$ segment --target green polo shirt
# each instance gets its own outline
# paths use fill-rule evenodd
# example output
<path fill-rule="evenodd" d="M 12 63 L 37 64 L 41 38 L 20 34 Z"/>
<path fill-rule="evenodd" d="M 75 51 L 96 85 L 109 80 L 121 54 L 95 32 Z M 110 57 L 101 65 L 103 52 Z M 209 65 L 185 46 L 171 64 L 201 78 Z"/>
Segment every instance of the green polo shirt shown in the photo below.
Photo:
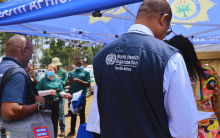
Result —
<path fill-rule="evenodd" d="M 73 70 L 75 71 L 70 72 L 70 75 L 69 76 L 73 78 L 77 78 L 81 80 L 86 82 L 91 83 L 90 73 L 87 71 L 83 69 L 78 70 L 78 69 Z M 83 90 L 83 96 L 86 97 L 87 92 L 87 88 L 88 87 L 84 86 L 78 82 L 79 83 L 72 83 L 71 88 L 71 94 L 72 94 L 81 90 Z"/>
<path fill-rule="evenodd" d="M 39 77 L 38 71 L 35 71 L 35 78 L 39 81 L 40 80 Z"/>
<path fill-rule="evenodd" d="M 63 87 L 64 87 L 68 84 L 68 80 L 66 71 L 60 67 L 59 68 L 59 69 L 57 73 L 57 75 L 60 79 L 62 83 Z"/>
<path fill-rule="evenodd" d="M 56 90 L 58 90 L 56 95 L 52 96 L 53 95 L 44 96 L 46 100 L 47 99 L 51 99 L 59 97 L 59 92 L 62 92 L 63 91 L 63 87 L 62 83 L 60 79 L 56 77 L 52 80 L 48 79 L 46 75 L 45 77 L 41 79 L 38 83 L 36 88 L 38 91 L 41 90 L 53 90 L 51 89 Z M 46 104 L 45 102 L 45 106 L 48 106 L 47 102 Z"/>

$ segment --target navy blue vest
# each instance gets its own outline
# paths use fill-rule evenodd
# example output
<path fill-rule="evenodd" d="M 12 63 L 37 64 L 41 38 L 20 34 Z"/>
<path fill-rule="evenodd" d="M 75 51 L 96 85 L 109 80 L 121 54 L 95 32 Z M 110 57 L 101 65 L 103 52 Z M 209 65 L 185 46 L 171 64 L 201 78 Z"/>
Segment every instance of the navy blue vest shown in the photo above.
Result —
<path fill-rule="evenodd" d="M 33 85 L 28 75 L 24 69 L 22 68 L 17 68 L 19 69 L 15 69 L 11 76 L 12 76 L 17 73 L 20 72 L 21 72 L 26 75 L 27 79 L 29 84 L 28 85 L 27 84 L 25 81 L 26 88 L 25 91 L 26 89 L 25 96 L 25 103 L 23 104 L 27 105 L 34 104 L 35 102 L 35 93 L 32 87 L 34 87 L 31 85 Z M 21 66 L 21 65 L 16 59 L 9 57 L 4 57 L 3 60 L 0 65 L 0 85 L 1 83 L 2 77 L 7 70 L 12 67 L 17 66 Z M 28 86 L 29 85 L 31 87 L 28 87 Z"/>
<path fill-rule="evenodd" d="M 164 106 L 163 85 L 163 78 L 166 65 L 170 57 L 179 50 L 151 36 L 135 33 L 127 33 L 121 37 L 101 49 L 94 59 L 93 63 L 95 79 L 98 87 L 98 95 L 97 95 L 100 118 L 101 138 L 169 138 L 171 137 L 168 124 L 167 117 Z"/>

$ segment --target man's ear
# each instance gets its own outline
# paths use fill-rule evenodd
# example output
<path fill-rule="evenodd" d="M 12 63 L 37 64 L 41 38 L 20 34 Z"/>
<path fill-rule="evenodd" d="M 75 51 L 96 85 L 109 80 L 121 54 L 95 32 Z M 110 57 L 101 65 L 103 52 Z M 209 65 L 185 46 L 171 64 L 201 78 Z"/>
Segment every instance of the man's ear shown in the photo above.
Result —
<path fill-rule="evenodd" d="M 167 23 L 169 16 L 168 14 L 164 14 L 160 19 L 160 23 L 163 27 L 165 23 L 166 21 Z"/>
<path fill-rule="evenodd" d="M 22 55 L 26 56 L 27 54 L 27 48 L 28 47 L 24 46 L 21 51 Z"/>

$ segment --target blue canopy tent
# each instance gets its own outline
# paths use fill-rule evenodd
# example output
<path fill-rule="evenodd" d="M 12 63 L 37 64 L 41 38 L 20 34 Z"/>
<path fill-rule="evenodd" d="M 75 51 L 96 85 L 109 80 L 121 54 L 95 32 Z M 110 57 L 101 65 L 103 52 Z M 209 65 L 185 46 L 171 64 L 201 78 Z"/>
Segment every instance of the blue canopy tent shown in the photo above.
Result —
<path fill-rule="evenodd" d="M 40 0 L 36 1 L 30 0 L 16 0 L 0 4 L 0 32 L 11 32 L 25 34 L 56 37 L 64 39 L 85 40 L 96 42 L 101 42 L 106 43 L 113 38 L 116 38 L 125 33 L 134 22 L 140 3 L 136 3 L 144 0 L 104 0 L 83 0 L 79 1 L 63 0 Z M 172 8 L 173 14 L 172 25 L 173 31 L 177 34 L 181 34 L 187 37 L 189 37 L 194 44 L 216 44 L 220 43 L 220 18 L 216 18 L 216 13 L 220 13 L 220 2 L 216 0 L 168 0 Z M 129 4 L 131 5 L 123 5 L 125 4 Z M 135 4 L 130 4 L 135 2 Z"/>
<path fill-rule="evenodd" d="M 82 0 L 78 1 L 74 0 L 40 0 L 36 1 L 32 0 L 16 0 L 0 4 L 0 32 L 9 32 L 57 38 L 76 45 L 68 40 L 80 40 L 89 41 L 92 43 L 81 45 L 82 46 L 91 46 L 101 42 L 103 44 L 108 43 L 124 34 L 134 22 L 137 12 L 142 0 Z M 189 37 L 198 52 L 207 52 L 220 51 L 220 18 L 217 17 L 217 13 L 220 13 L 220 4 L 219 0 L 167 0 L 171 6 L 173 13 L 172 24 L 172 28 L 175 34 L 181 34 L 187 37 Z M 220 59 L 220 54 L 215 53 L 216 57 L 211 57 L 211 59 Z M 170 35 L 166 39 L 170 38 L 174 35 Z M 205 57 L 200 59 L 206 59 Z"/>

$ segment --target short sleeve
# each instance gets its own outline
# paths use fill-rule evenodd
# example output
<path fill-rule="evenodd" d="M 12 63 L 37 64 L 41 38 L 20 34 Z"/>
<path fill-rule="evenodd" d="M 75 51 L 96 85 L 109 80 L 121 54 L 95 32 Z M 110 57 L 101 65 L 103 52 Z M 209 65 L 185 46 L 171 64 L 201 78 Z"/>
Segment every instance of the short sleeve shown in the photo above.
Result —
<path fill-rule="evenodd" d="M 16 74 L 11 77 L 10 77 L 5 86 L 2 97 L 1 102 L 11 102 L 15 103 L 24 104 L 25 102 L 25 96 L 27 87 L 25 81 L 26 83 L 25 76 L 24 78 L 23 74 L 17 73 L 19 74 Z"/>
<path fill-rule="evenodd" d="M 38 81 L 39 81 L 39 75 L 37 71 L 35 71 L 35 76 Z"/>
<path fill-rule="evenodd" d="M 39 92 L 39 90 L 44 90 L 43 87 L 43 82 L 44 78 L 42 78 L 38 83 L 36 87 L 36 88 Z"/>
<path fill-rule="evenodd" d="M 85 78 L 84 82 L 85 81 L 89 83 L 91 83 L 90 73 L 88 72 L 86 72 Z"/>
<path fill-rule="evenodd" d="M 220 111 L 220 78 L 217 72 L 213 69 L 213 75 L 215 80 L 214 89 L 213 96 L 211 100 L 214 111 L 216 112 Z"/>

